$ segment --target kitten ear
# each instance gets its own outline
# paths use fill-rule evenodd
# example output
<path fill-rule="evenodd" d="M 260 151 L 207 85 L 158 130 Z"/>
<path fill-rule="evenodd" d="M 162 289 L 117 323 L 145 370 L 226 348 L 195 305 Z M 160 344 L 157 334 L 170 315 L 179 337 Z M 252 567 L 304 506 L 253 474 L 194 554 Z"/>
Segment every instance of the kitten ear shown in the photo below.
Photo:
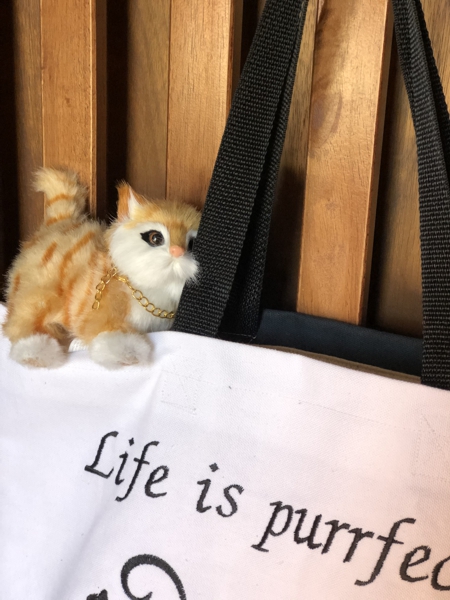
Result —
<path fill-rule="evenodd" d="M 139 206 L 143 204 L 143 199 L 137 194 L 133 190 L 130 185 L 125 182 L 121 182 L 117 187 L 118 193 L 118 202 L 117 215 L 119 221 L 125 221 L 133 218 L 133 216 Z"/>

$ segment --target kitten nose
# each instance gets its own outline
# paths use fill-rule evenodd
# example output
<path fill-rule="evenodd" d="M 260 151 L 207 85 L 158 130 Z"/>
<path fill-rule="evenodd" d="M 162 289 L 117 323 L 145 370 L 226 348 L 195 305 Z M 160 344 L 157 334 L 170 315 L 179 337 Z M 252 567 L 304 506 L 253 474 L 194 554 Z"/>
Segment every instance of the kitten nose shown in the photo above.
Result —
<path fill-rule="evenodd" d="M 174 257 L 178 257 L 182 256 L 185 252 L 185 250 L 180 246 L 173 245 L 175 246 L 170 246 L 169 250 L 170 254 Z"/>

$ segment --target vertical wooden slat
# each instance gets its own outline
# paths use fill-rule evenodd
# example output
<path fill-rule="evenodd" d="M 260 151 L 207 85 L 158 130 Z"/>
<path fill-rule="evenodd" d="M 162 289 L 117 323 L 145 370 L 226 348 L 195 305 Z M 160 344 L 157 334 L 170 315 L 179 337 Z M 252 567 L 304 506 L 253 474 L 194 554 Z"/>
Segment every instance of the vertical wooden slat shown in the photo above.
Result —
<path fill-rule="evenodd" d="M 167 128 L 168 83 L 169 67 L 170 2 L 166 0 L 130 0 L 128 10 L 128 101 L 127 158 L 126 177 L 138 191 L 151 197 L 164 198 L 166 183 Z"/>
<path fill-rule="evenodd" d="M 380 185 L 379 204 L 374 252 L 374 275 L 369 308 L 370 324 L 380 328 L 410 335 L 420 336 L 422 331 L 421 277 L 418 198 L 417 161 L 415 135 L 397 54 L 393 53 L 388 106 Z M 425 15 L 447 99 L 450 98 L 450 3 L 422 0 Z"/>
<path fill-rule="evenodd" d="M 277 194 L 273 212 L 267 260 L 265 294 L 265 304 L 276 309 L 295 310 L 298 290 L 298 270 L 300 250 L 301 221 L 304 193 L 307 159 L 310 105 L 315 37 L 317 18 L 318 0 L 310 0 L 304 26 L 302 42 L 293 93 L 288 125 L 279 174 Z"/>
<path fill-rule="evenodd" d="M 319 10 L 313 80 L 308 157 L 297 307 L 298 311 L 354 323 L 361 324 L 364 318 L 371 259 L 372 237 L 376 201 L 387 83 L 387 72 L 392 32 L 389 0 L 322 0 Z"/>
<path fill-rule="evenodd" d="M 168 134 L 167 159 L 167 197 L 180 199 L 201 206 L 204 202 L 231 101 L 233 80 L 233 53 L 236 42 L 235 18 L 242 9 L 241 0 L 171 0 L 171 11 Z"/>
<path fill-rule="evenodd" d="M 99 122 L 107 116 L 99 113 L 98 108 L 106 105 L 98 100 L 98 92 L 104 93 L 104 87 L 99 88 L 98 76 L 105 66 L 96 56 L 105 57 L 106 31 L 103 23 L 97 28 L 97 16 L 104 20 L 106 0 L 41 0 L 42 99 L 43 145 L 43 161 L 45 166 L 66 166 L 78 171 L 90 189 L 91 212 L 103 214 L 105 201 L 97 192 L 105 189 L 105 164 L 106 149 L 98 145 L 106 141 L 98 138 L 98 131 L 105 131 L 105 126 Z M 105 77 L 101 76 L 100 80 L 104 83 Z"/>
<path fill-rule="evenodd" d="M 18 175 L 18 191 L 20 235 L 21 239 L 26 239 L 35 231 L 42 221 L 43 217 L 43 202 L 40 194 L 33 191 L 31 184 L 32 175 L 42 164 L 42 123 L 40 43 L 40 0 L 14 0 L 14 26 L 15 84 Z"/>

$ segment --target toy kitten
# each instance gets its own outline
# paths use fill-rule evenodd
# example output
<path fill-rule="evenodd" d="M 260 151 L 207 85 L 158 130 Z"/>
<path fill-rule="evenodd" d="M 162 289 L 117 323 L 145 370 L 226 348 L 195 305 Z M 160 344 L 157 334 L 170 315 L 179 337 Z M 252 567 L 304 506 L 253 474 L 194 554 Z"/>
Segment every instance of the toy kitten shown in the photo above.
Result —
<path fill-rule="evenodd" d="M 35 189 L 45 193 L 45 222 L 29 241 L 24 243 L 8 274 L 7 299 L 7 317 L 2 329 L 12 343 L 10 356 L 18 362 L 31 367 L 58 367 L 65 361 L 70 340 L 77 337 L 86 345 L 93 360 L 109 369 L 149 361 L 151 349 L 145 336 L 146 332 L 170 328 L 185 283 L 196 278 L 197 264 L 192 254 L 192 245 L 200 222 L 200 213 L 190 205 L 162 200 L 146 200 L 125 183 L 118 185 L 118 217 L 109 227 L 88 218 L 84 213 L 87 191 L 73 172 L 44 168 L 37 173 Z"/>

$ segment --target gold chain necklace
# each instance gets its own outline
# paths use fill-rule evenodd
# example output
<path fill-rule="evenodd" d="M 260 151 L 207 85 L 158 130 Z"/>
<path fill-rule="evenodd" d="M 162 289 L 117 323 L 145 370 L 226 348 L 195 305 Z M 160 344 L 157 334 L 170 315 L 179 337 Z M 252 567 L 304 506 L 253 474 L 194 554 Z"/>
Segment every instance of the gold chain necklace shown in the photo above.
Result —
<path fill-rule="evenodd" d="M 117 268 L 114 265 L 101 279 L 99 283 L 96 287 L 95 299 L 91 309 L 97 310 L 99 309 L 102 296 L 104 290 L 111 280 L 113 278 L 126 284 L 130 288 L 132 295 L 146 311 L 156 317 L 169 319 L 173 319 L 175 316 L 175 312 L 171 312 L 158 308 L 145 297 L 142 292 L 134 288 L 130 283 L 127 277 L 120 275 Z"/>

